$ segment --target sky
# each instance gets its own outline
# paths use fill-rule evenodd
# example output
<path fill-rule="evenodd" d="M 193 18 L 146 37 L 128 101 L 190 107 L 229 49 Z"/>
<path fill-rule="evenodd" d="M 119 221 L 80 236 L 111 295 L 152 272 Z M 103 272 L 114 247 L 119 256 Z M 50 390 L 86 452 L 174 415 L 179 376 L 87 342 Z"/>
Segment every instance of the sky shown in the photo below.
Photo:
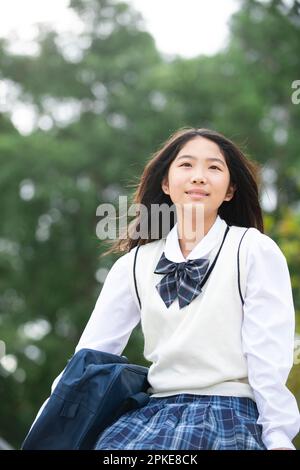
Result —
<path fill-rule="evenodd" d="M 225 45 L 228 35 L 228 22 L 233 12 L 238 9 L 238 0 L 127 0 L 135 9 L 141 12 L 145 20 L 145 27 L 151 33 L 155 40 L 157 48 L 165 55 L 179 54 L 184 57 L 190 58 L 201 54 L 212 55 Z M 37 31 L 33 24 L 37 22 L 51 22 L 58 31 L 73 30 L 80 30 L 80 24 L 69 8 L 69 0 L 0 0 L 0 37 L 12 36 L 13 29 L 21 41 L 16 41 L 15 52 L 35 52 L 33 41 Z"/>
<path fill-rule="evenodd" d="M 144 28 L 151 33 L 155 40 L 157 49 L 167 58 L 177 54 L 188 59 L 202 54 L 209 55 L 215 54 L 220 48 L 225 46 L 228 35 L 228 22 L 233 12 L 238 9 L 239 0 L 126 0 L 144 17 Z M 6 37 L 10 39 L 10 51 L 23 54 L 34 54 L 39 52 L 38 44 L 34 40 L 38 33 L 36 22 L 47 22 L 56 30 L 60 32 L 82 32 L 82 23 L 69 7 L 70 0 L 0 0 L 0 37 Z M 18 90 L 11 92 L 11 85 L 0 79 L 0 112 L 12 110 L 11 115 L 12 122 L 22 135 L 29 135 L 36 125 L 45 130 L 51 128 L 52 124 L 47 117 L 39 117 L 33 106 L 18 100 Z M 55 108 L 59 114 L 68 120 L 68 110 L 75 116 L 74 106 L 63 107 L 56 104 Z"/>

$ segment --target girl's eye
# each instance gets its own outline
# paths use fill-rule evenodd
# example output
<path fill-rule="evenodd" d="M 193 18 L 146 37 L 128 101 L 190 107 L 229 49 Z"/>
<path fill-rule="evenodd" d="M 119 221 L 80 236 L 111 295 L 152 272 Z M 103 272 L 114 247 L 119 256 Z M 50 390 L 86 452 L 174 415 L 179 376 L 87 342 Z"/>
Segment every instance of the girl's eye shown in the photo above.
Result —
<path fill-rule="evenodd" d="M 217 166 L 215 165 L 212 165 L 208 168 L 216 169 L 220 171 L 222 170 Z M 191 164 L 187 162 L 184 163 L 179 166 L 191 166 Z"/>

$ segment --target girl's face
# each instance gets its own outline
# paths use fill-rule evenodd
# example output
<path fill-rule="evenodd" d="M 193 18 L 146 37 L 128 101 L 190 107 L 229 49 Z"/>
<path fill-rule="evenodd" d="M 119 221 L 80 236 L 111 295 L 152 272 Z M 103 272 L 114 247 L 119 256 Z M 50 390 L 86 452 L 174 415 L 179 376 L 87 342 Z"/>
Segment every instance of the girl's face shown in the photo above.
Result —
<path fill-rule="evenodd" d="M 224 201 L 228 201 L 232 199 L 235 188 L 230 183 L 230 174 L 226 161 L 217 144 L 203 137 L 197 136 L 188 141 L 178 153 L 176 157 L 171 164 L 167 174 L 162 183 L 162 189 L 164 193 L 169 195 L 173 203 L 181 207 L 185 204 L 202 204 L 205 216 L 216 217 L 218 209 Z"/>

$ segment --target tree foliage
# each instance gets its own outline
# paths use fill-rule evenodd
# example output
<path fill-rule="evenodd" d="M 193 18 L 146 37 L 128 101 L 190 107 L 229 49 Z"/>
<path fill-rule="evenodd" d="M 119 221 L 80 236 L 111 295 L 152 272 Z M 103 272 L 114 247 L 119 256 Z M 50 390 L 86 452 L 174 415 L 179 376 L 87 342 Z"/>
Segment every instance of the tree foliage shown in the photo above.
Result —
<path fill-rule="evenodd" d="M 96 207 L 103 202 L 117 203 L 119 195 L 132 195 L 132 187 L 149 157 L 172 131 L 182 126 L 213 127 L 239 143 L 249 155 L 261 164 L 263 172 L 263 192 L 276 194 L 277 204 L 265 213 L 267 233 L 275 239 L 287 257 L 291 274 L 298 326 L 300 305 L 299 238 L 299 131 L 300 106 L 292 103 L 292 81 L 299 79 L 299 53 L 300 25 L 299 2 L 243 0 L 231 21 L 231 38 L 225 49 L 210 57 L 200 56 L 189 60 L 176 55 L 169 61 L 159 53 L 151 36 L 145 29 L 140 15 L 125 3 L 102 0 L 72 0 L 71 6 L 82 21 L 82 32 L 61 34 L 44 26 L 39 28 L 38 55 L 17 55 L 10 52 L 8 40 L 2 39 L 0 45 L 0 78 L 5 90 L 5 99 L 0 100 L 0 154 L 1 164 L 0 181 L 2 222 L 0 229 L 0 316 L 1 338 L 5 343 L 7 353 L 0 363 L 1 409 L 0 434 L 18 448 L 39 407 L 48 395 L 51 384 L 71 355 L 99 295 L 105 274 L 117 256 L 98 257 L 107 247 L 96 235 Z M 124 352 L 132 361 L 147 364 L 142 356 L 143 344 L 141 330 L 137 326 Z M 22 133 L 14 123 L 20 102 L 32 111 L 33 132 Z M 289 383 L 300 403 L 299 365 L 294 365 Z"/>

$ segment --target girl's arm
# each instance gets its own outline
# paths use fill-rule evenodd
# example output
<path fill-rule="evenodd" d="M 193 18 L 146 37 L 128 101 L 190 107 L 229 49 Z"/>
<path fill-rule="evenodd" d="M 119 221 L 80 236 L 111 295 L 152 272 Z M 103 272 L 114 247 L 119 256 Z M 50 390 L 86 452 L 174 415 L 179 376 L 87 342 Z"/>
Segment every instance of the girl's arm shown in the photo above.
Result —
<path fill-rule="evenodd" d="M 127 344 L 133 330 L 140 321 L 140 311 L 137 300 L 131 289 L 129 279 L 129 270 L 132 265 L 132 261 L 135 250 L 135 248 L 128 253 L 120 257 L 113 265 L 108 273 L 93 310 L 77 345 L 74 352 L 78 352 L 80 349 L 87 348 L 107 352 L 118 355 L 121 355 Z M 51 389 L 52 393 L 64 371 L 54 380 Z"/>
<path fill-rule="evenodd" d="M 132 293 L 129 283 L 128 266 L 135 250 L 131 250 L 130 252 L 122 256 L 114 263 L 107 276 L 93 311 L 88 322 L 76 347 L 75 352 L 83 348 L 89 348 L 114 354 L 121 355 L 126 346 L 132 331 L 140 320 L 140 310 Z"/>
<path fill-rule="evenodd" d="M 134 254 L 134 249 L 128 253 L 119 258 L 113 265 L 108 274 L 89 320 L 76 347 L 75 352 L 83 348 L 89 348 L 121 355 L 128 341 L 132 331 L 140 320 L 140 310 L 135 296 L 130 289 L 128 271 L 128 267 L 132 265 L 131 258 Z M 52 394 L 61 377 L 64 371 L 64 369 L 54 380 L 51 387 Z M 35 419 L 31 427 L 33 426 L 45 407 L 49 399 L 48 397 L 39 410 Z"/>
<path fill-rule="evenodd" d="M 300 422 L 298 406 L 294 396 L 285 385 L 290 371 L 293 365 L 293 358 L 295 323 L 295 315 L 289 271 L 285 257 L 277 245 L 271 238 L 255 229 L 249 229 L 251 235 L 248 239 L 247 270 L 247 278 L 244 308 L 244 318 L 242 330 L 243 349 L 247 358 L 249 382 L 253 390 L 259 413 L 258 424 L 262 425 L 262 439 L 268 449 L 284 448 L 295 449 L 291 441 L 299 431 Z"/>

